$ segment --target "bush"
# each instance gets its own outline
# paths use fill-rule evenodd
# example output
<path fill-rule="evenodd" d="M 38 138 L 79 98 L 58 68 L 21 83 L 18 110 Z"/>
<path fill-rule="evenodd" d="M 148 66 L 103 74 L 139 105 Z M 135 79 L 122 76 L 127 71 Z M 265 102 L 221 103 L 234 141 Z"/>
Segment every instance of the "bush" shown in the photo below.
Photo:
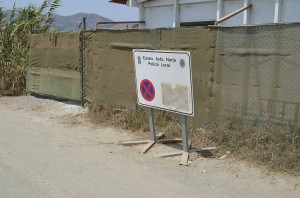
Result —
<path fill-rule="evenodd" d="M 51 1 L 45 0 L 40 7 L 30 4 L 26 8 L 18 9 L 15 3 L 8 17 L 5 14 L 4 9 L 0 7 L 0 95 L 19 95 L 23 93 L 25 89 L 26 67 L 26 59 L 29 47 L 28 45 L 27 38 L 28 34 L 30 34 L 32 29 L 36 33 L 41 33 L 48 32 L 54 20 L 53 16 L 54 12 L 60 5 L 60 0 L 55 0 Z"/>
<path fill-rule="evenodd" d="M 23 65 L 12 65 L 0 66 L 0 96 L 3 95 L 10 95 L 8 96 L 20 95 L 24 93 L 25 89 L 25 79 L 26 71 L 26 67 L 23 63 Z"/>

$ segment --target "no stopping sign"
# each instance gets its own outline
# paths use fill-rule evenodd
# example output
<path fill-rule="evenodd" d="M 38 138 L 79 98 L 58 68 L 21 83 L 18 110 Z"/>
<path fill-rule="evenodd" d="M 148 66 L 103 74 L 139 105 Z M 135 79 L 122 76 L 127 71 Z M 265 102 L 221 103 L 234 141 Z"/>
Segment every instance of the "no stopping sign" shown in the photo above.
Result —
<path fill-rule="evenodd" d="M 155 89 L 151 81 L 147 79 L 145 79 L 141 81 L 140 86 L 140 91 L 142 96 L 145 100 L 150 102 L 150 101 L 154 100 L 155 96 Z"/>

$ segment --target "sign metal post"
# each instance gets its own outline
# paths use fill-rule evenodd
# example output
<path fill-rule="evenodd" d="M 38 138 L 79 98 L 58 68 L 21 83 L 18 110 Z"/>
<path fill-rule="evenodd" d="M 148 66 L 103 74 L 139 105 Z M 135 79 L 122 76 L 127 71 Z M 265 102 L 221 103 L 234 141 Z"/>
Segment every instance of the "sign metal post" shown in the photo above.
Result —
<path fill-rule="evenodd" d="M 152 141 L 156 141 L 157 140 L 156 135 L 154 120 L 153 110 L 152 108 L 148 108 L 148 111 L 149 125 L 151 135 L 151 139 Z"/>
<path fill-rule="evenodd" d="M 186 115 L 182 115 L 181 118 L 181 127 L 182 139 L 183 149 L 183 153 L 181 161 L 181 163 L 179 164 L 184 165 L 188 165 L 189 152 L 190 146 L 188 141 L 187 124 L 187 119 Z"/>
<path fill-rule="evenodd" d="M 182 135 L 183 151 L 185 152 L 189 152 L 188 136 L 187 131 L 187 117 L 184 115 L 182 115 L 181 118 L 181 127 Z"/>
<path fill-rule="evenodd" d="M 137 98 L 138 104 L 147 108 L 151 140 L 145 141 L 139 141 L 123 142 L 122 145 L 148 144 L 143 148 L 142 153 L 146 153 L 155 143 L 167 143 L 182 142 L 183 148 L 183 152 L 172 154 L 161 155 L 161 157 L 172 156 L 180 154 L 182 157 L 180 165 L 188 165 L 188 161 L 190 146 L 187 131 L 187 116 L 194 116 L 194 106 L 193 89 L 191 65 L 191 57 L 190 52 L 184 51 L 171 51 L 149 50 L 133 50 L 134 56 L 136 82 Z M 157 109 L 171 112 L 181 114 L 181 123 L 182 139 L 168 140 L 162 140 L 163 134 L 160 133 L 156 135 L 155 125 L 154 120 L 153 109 Z"/>

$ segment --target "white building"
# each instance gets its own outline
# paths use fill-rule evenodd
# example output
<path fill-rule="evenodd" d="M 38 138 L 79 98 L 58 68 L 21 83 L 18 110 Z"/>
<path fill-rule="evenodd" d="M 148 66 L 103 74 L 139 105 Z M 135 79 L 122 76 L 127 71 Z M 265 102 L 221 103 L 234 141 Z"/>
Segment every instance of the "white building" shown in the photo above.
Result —
<path fill-rule="evenodd" d="M 245 10 L 219 24 L 228 26 L 247 25 L 267 24 L 274 23 L 283 23 L 300 22 L 300 0 L 111 0 L 111 2 L 125 4 L 128 6 L 137 7 L 139 8 L 140 16 L 140 21 L 145 21 L 144 27 L 149 28 L 172 27 L 204 25 L 213 25 L 217 21 L 243 8 Z"/>

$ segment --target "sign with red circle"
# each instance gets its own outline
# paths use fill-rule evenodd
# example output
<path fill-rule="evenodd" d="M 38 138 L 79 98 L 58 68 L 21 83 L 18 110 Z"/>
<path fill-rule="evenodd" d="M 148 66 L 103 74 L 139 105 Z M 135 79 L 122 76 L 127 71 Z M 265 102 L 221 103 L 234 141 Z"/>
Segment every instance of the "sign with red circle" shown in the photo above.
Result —
<path fill-rule="evenodd" d="M 154 100 L 155 96 L 155 89 L 151 81 L 147 79 L 145 79 L 141 81 L 140 86 L 140 91 L 142 96 L 146 101 L 150 102 Z"/>
<path fill-rule="evenodd" d="M 194 104 L 191 59 L 191 52 L 185 51 L 165 51 L 159 50 L 133 49 L 135 71 L 136 93 L 137 104 L 149 108 L 154 108 L 184 115 L 194 116 Z"/>

